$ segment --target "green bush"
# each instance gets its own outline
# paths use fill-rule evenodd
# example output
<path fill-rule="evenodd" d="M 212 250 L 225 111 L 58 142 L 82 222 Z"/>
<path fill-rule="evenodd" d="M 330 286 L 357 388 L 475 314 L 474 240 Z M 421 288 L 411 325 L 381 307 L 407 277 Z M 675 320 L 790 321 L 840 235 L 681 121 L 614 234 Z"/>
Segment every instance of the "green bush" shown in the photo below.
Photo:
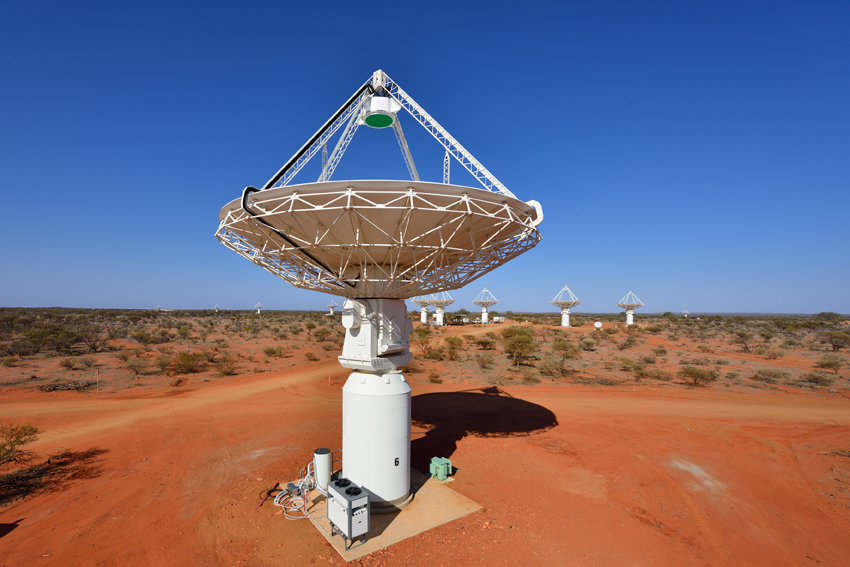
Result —
<path fill-rule="evenodd" d="M 493 355 L 488 353 L 478 354 L 475 357 L 476 362 L 481 369 L 484 370 L 491 368 L 495 362 Z"/>
<path fill-rule="evenodd" d="M 834 377 L 822 372 L 815 371 L 803 374 L 800 378 L 803 383 L 826 387 L 832 385 L 836 381 Z"/>
<path fill-rule="evenodd" d="M 91 357 L 85 356 L 79 359 L 82 364 L 87 368 L 91 368 L 93 365 L 95 361 L 95 359 Z"/>
<path fill-rule="evenodd" d="M 443 381 L 438 373 L 431 371 L 433 372 L 429 372 L 428 379 L 429 377 L 429 382 L 430 382 L 434 384 L 441 384 Z"/>
<path fill-rule="evenodd" d="M 69 358 L 65 358 L 60 361 L 60 366 L 68 370 L 74 370 L 76 367 L 76 363 L 74 359 Z"/>
<path fill-rule="evenodd" d="M 695 366 L 686 365 L 681 367 L 677 373 L 679 377 L 689 382 L 694 386 L 699 387 L 704 386 L 709 382 L 718 378 L 716 371 L 702 369 Z"/>
<path fill-rule="evenodd" d="M 319 360 L 317 356 L 312 352 L 306 352 L 305 355 L 306 359 L 311 362 L 314 362 Z"/>
<path fill-rule="evenodd" d="M 178 375 L 196 373 L 202 370 L 204 357 L 201 353 L 180 352 L 173 364 L 173 372 Z"/>
<path fill-rule="evenodd" d="M 133 372 L 134 376 L 138 376 L 141 373 L 148 367 L 149 363 L 146 359 L 135 359 L 126 363 L 125 368 Z"/>
<path fill-rule="evenodd" d="M 789 376 L 787 372 L 778 369 L 766 368 L 758 369 L 752 379 L 758 381 L 772 384 L 777 382 L 786 380 Z"/>
<path fill-rule="evenodd" d="M 16 357 L 8 357 L 2 360 L 2 366 L 7 367 L 15 367 L 19 361 L 20 360 Z"/>

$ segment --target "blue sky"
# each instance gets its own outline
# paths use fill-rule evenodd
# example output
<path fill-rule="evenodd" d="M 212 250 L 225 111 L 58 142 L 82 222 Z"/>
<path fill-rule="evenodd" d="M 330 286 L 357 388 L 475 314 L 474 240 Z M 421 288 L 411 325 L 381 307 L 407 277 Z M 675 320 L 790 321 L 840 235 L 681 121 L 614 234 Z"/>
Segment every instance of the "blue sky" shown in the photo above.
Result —
<path fill-rule="evenodd" d="M 259 301 L 271 309 L 323 308 L 329 296 L 296 290 L 220 245 L 214 237 L 219 209 L 249 185 L 262 185 L 376 69 L 382 68 L 520 198 L 540 200 L 544 208 L 543 241 L 537 248 L 455 293 L 456 307 L 474 308 L 470 301 L 486 285 L 501 302 L 495 310 L 542 311 L 565 284 L 585 303 L 575 311 L 610 312 L 630 289 L 646 304 L 645 311 L 782 312 L 850 311 L 850 232 L 847 227 L 850 190 L 850 4 L 845 2 L 581 3 L 457 3 L 389 4 L 338 2 L 306 3 L 33 2 L 5 4 L 0 19 L 0 60 L 3 69 L 0 123 L 0 190 L 3 196 L 5 244 L 0 251 L 0 306 L 250 308 Z M 406 178 L 406 169 L 391 134 L 360 129 L 334 178 Z M 406 116 L 401 118 L 422 178 L 439 181 L 442 150 Z M 455 165 L 452 182 L 472 183 Z"/>

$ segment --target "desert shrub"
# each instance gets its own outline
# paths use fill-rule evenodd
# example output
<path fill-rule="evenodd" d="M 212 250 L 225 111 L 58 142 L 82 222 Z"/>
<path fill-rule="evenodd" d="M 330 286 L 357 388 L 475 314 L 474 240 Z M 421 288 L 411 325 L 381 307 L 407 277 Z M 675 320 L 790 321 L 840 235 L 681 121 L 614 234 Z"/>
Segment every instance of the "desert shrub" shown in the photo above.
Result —
<path fill-rule="evenodd" d="M 453 347 L 449 347 L 446 354 L 447 358 L 451 361 L 458 361 L 460 357 L 457 349 Z"/>
<path fill-rule="evenodd" d="M 463 342 L 461 338 L 452 336 L 453 337 L 445 337 L 444 340 L 450 350 L 459 348 Z"/>
<path fill-rule="evenodd" d="M 494 340 L 487 338 L 480 338 L 476 340 L 477 345 L 480 350 L 490 350 L 493 348 Z"/>
<path fill-rule="evenodd" d="M 444 359 L 444 347 L 435 347 L 433 348 L 427 348 L 424 353 L 424 358 L 431 360 L 435 360 L 439 361 Z"/>
<path fill-rule="evenodd" d="M 283 340 L 288 339 L 288 333 L 285 331 L 281 331 L 275 334 L 276 338 Z"/>
<path fill-rule="evenodd" d="M 226 360 L 222 360 L 218 362 L 214 365 L 220 376 L 230 376 L 236 374 L 235 362 L 230 359 Z"/>
<path fill-rule="evenodd" d="M 655 325 L 651 325 L 644 328 L 645 331 L 650 333 L 653 334 L 657 334 L 663 331 L 663 328 L 659 326 Z"/>
<path fill-rule="evenodd" d="M 312 352 L 306 352 L 305 355 L 306 359 L 311 362 L 314 362 L 319 360 L 317 356 Z"/>
<path fill-rule="evenodd" d="M 180 386 L 181 385 L 185 382 L 185 379 L 181 377 L 177 377 L 169 381 L 169 386 L 176 387 Z"/>
<path fill-rule="evenodd" d="M 672 376 L 667 372 L 658 369 L 654 369 L 647 373 L 646 377 L 649 378 L 665 381 L 669 381 L 672 380 Z"/>
<path fill-rule="evenodd" d="M 285 355 L 286 351 L 285 347 L 281 346 L 275 347 L 266 347 L 262 349 L 263 353 L 267 356 L 272 357 L 282 357 Z"/>
<path fill-rule="evenodd" d="M 522 385 L 535 385 L 540 383 L 541 381 L 536 375 L 535 369 L 531 368 L 521 368 L 522 380 Z"/>
<path fill-rule="evenodd" d="M 76 367 L 76 361 L 73 359 L 69 358 L 65 358 L 60 361 L 60 366 L 68 370 L 74 370 Z"/>
<path fill-rule="evenodd" d="M 536 349 L 536 345 L 531 334 L 518 333 L 511 336 L 505 340 L 504 349 L 508 356 L 512 358 L 514 365 L 519 366 L 525 358 L 533 353 Z"/>
<path fill-rule="evenodd" d="M 119 351 L 115 353 L 115 357 L 119 359 L 120 361 L 125 362 L 129 359 L 130 355 L 130 353 L 126 351 Z"/>
<path fill-rule="evenodd" d="M 481 369 L 484 370 L 491 368 L 495 362 L 493 355 L 488 353 L 474 355 L 476 362 Z"/>
<path fill-rule="evenodd" d="M 154 364 L 162 373 L 166 373 L 171 363 L 171 359 L 164 355 L 159 356 L 154 363 Z"/>
<path fill-rule="evenodd" d="M 625 350 L 634 346 L 638 344 L 638 342 L 633 332 L 628 332 L 626 340 L 616 346 L 620 350 Z"/>
<path fill-rule="evenodd" d="M 335 350 L 339 347 L 334 343 L 326 343 L 322 345 L 322 349 L 325 351 L 330 351 Z"/>
<path fill-rule="evenodd" d="M 148 367 L 149 363 L 146 359 L 135 359 L 130 361 L 125 364 L 125 368 L 133 372 L 134 376 L 137 376 L 141 373 Z"/>
<path fill-rule="evenodd" d="M 305 327 L 308 332 L 309 335 L 310 333 L 310 332 L 316 328 L 316 327 L 315 323 L 311 322 L 307 322 L 305 325 Z"/>
<path fill-rule="evenodd" d="M 327 328 L 321 328 L 316 330 L 313 334 L 314 337 L 316 337 L 316 342 L 322 342 L 327 339 L 327 337 L 331 334 L 331 330 Z"/>
<path fill-rule="evenodd" d="M 23 446 L 36 441 L 41 430 L 39 428 L 29 424 L 23 425 L 13 425 L 0 422 L 0 468 L 10 465 L 21 465 L 29 462 L 36 456 L 33 452 L 22 449 Z"/>
<path fill-rule="evenodd" d="M 646 364 L 655 364 L 657 361 L 656 357 L 651 355 L 642 355 L 639 359 L 641 363 Z"/>
<path fill-rule="evenodd" d="M 731 362 L 727 359 L 719 358 L 714 361 L 714 364 L 719 365 L 727 365 Z"/>
<path fill-rule="evenodd" d="M 786 380 L 789 376 L 787 372 L 778 369 L 766 368 L 758 369 L 752 379 L 758 381 L 772 384 L 777 382 Z"/>
<path fill-rule="evenodd" d="M 693 386 L 700 387 L 706 385 L 707 383 L 716 379 L 718 375 L 714 370 L 707 370 L 692 366 L 687 365 L 680 368 L 677 374 L 680 378 L 690 382 Z"/>
<path fill-rule="evenodd" d="M 595 351 L 596 349 L 597 341 L 593 339 L 589 338 L 584 338 L 580 340 L 581 348 L 585 351 Z"/>
<path fill-rule="evenodd" d="M 665 356 L 667 353 L 667 349 L 666 349 L 662 347 L 658 347 L 651 350 L 657 356 Z"/>
<path fill-rule="evenodd" d="M 19 361 L 20 360 L 16 357 L 8 357 L 2 360 L 2 366 L 7 367 L 15 367 Z"/>
<path fill-rule="evenodd" d="M 86 368 L 90 368 L 94 365 L 95 359 L 91 357 L 85 356 L 84 357 L 80 357 L 79 360 Z"/>
<path fill-rule="evenodd" d="M 840 369 L 844 364 L 844 361 L 840 358 L 836 356 L 832 355 L 826 355 L 815 364 L 820 368 L 833 370 L 836 375 Z"/>
<path fill-rule="evenodd" d="M 581 357 L 581 352 L 579 347 L 561 338 L 557 338 L 553 341 L 552 348 L 553 352 L 560 356 L 562 363 L 569 359 L 576 359 Z"/>
<path fill-rule="evenodd" d="M 701 351 L 707 353 L 711 353 L 713 352 L 711 348 L 705 345 L 698 345 L 697 348 Z"/>
<path fill-rule="evenodd" d="M 538 367 L 540 374 L 554 378 L 564 376 L 568 371 L 564 368 L 563 364 L 556 360 L 547 358 L 540 362 L 539 367 Z"/>
<path fill-rule="evenodd" d="M 835 380 L 835 378 L 823 372 L 814 371 L 806 373 L 801 376 L 800 379 L 802 383 L 810 384 L 820 386 L 829 386 L 833 384 Z"/>
<path fill-rule="evenodd" d="M 741 375 L 737 372 L 728 372 L 725 376 L 729 379 L 735 380 Z"/>
<path fill-rule="evenodd" d="M 180 352 L 173 364 L 173 372 L 178 375 L 183 374 L 187 374 L 200 372 L 202 369 L 202 361 L 204 357 L 201 353 Z"/>
<path fill-rule="evenodd" d="M 441 384 L 443 381 L 440 376 L 437 372 L 431 371 L 433 372 L 429 372 L 428 379 L 429 377 L 429 382 L 435 384 Z"/>
<path fill-rule="evenodd" d="M 461 337 L 469 343 L 474 343 L 479 339 L 473 335 L 469 334 L 465 334 Z"/>

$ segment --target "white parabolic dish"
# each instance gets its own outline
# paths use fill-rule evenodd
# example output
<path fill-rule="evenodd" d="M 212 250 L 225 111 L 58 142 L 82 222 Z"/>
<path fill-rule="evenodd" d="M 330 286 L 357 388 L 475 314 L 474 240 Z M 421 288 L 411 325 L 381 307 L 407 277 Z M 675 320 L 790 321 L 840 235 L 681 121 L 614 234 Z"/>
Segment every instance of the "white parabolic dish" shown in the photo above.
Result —
<path fill-rule="evenodd" d="M 278 187 L 243 195 L 250 213 L 243 208 L 242 198 L 231 201 L 219 213 L 220 224 L 216 236 L 224 245 L 295 286 L 350 298 L 407 298 L 461 287 L 535 246 L 541 238 L 537 228 L 543 217 L 539 204 L 533 201 L 527 203 L 501 193 L 455 185 L 417 181 L 377 180 L 319 182 Z"/>

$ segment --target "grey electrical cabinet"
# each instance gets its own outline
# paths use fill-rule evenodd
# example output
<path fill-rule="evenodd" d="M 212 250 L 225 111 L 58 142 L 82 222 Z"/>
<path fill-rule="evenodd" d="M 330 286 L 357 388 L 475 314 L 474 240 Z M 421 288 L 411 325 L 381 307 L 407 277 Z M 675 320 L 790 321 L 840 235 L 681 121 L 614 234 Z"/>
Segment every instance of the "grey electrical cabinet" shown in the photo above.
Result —
<path fill-rule="evenodd" d="M 355 484 L 344 477 L 329 483 L 328 488 L 329 501 L 328 506 L 328 517 L 332 526 L 332 535 L 336 529 L 348 540 L 353 540 L 361 536 L 365 536 L 369 532 L 370 526 L 370 493 L 366 489 Z"/>

